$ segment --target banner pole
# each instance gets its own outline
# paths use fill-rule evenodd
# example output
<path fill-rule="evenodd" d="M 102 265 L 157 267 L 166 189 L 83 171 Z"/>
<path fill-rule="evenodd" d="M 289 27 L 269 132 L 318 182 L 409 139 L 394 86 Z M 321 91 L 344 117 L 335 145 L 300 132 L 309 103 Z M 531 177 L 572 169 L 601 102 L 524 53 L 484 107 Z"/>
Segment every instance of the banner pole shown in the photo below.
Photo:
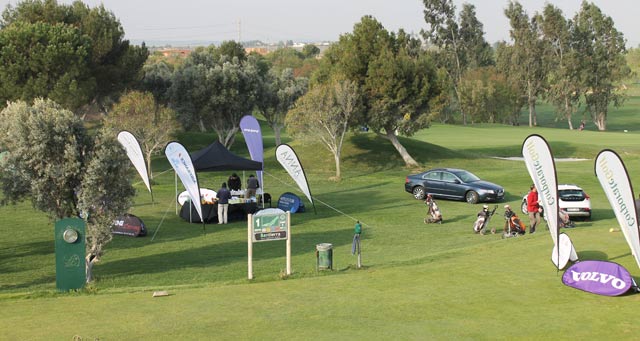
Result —
<path fill-rule="evenodd" d="M 177 195 L 178 197 L 177 188 L 177 172 L 174 171 L 174 175 L 175 199 L 175 207 L 176 215 L 178 215 L 178 210 L 177 203 L 178 205 Z"/>
<path fill-rule="evenodd" d="M 291 275 L 291 234 L 290 211 L 287 211 L 287 230 L 286 251 L 286 273 L 287 275 Z"/>

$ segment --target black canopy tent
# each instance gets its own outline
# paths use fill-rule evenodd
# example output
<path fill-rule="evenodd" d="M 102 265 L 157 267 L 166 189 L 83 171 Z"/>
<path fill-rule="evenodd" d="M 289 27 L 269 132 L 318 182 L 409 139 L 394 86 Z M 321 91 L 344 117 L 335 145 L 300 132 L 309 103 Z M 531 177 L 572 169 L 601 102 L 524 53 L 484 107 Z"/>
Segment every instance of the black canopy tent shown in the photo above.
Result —
<path fill-rule="evenodd" d="M 231 152 L 218 141 L 216 141 L 208 146 L 198 151 L 191 153 L 190 154 L 194 169 L 197 172 L 218 171 L 247 170 L 263 170 L 263 163 L 244 158 L 236 155 Z M 176 214 L 178 213 L 177 200 L 176 202 Z M 176 180 L 176 198 L 177 196 L 177 178 Z"/>
<path fill-rule="evenodd" d="M 218 141 L 215 142 L 201 150 L 191 153 L 191 157 L 195 171 L 214 171 L 237 170 L 263 170 L 263 163 L 243 158 L 232 153 Z"/>

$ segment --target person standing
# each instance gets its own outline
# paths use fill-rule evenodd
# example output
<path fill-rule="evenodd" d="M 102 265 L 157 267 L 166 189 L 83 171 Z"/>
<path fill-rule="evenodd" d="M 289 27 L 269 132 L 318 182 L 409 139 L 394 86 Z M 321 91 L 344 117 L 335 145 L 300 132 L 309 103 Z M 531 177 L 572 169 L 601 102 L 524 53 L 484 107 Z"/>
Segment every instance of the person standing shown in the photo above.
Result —
<path fill-rule="evenodd" d="M 246 193 L 245 198 L 251 198 L 256 196 L 256 192 L 259 187 L 259 183 L 257 178 L 252 174 L 253 175 L 250 175 L 247 181 L 247 189 Z"/>
<path fill-rule="evenodd" d="M 231 199 L 231 193 L 227 188 L 227 184 L 223 182 L 220 188 L 216 194 L 216 198 L 218 199 L 218 224 L 227 224 L 228 218 L 228 213 L 229 199 Z"/>
<path fill-rule="evenodd" d="M 536 187 L 532 185 L 529 193 L 527 196 L 527 211 L 529 216 L 530 222 L 530 228 L 529 233 L 531 234 L 535 233 L 536 229 L 540 222 L 540 208 L 538 194 Z"/>
<path fill-rule="evenodd" d="M 352 255 L 357 255 L 357 268 L 361 268 L 361 258 L 360 239 L 362 231 L 362 227 L 360 222 L 356 220 L 356 223 L 354 227 L 354 235 L 352 245 Z"/>
<path fill-rule="evenodd" d="M 241 181 L 239 177 L 236 173 L 232 173 L 232 174 L 228 179 L 228 185 L 229 189 L 233 191 L 237 191 L 241 189 Z"/>

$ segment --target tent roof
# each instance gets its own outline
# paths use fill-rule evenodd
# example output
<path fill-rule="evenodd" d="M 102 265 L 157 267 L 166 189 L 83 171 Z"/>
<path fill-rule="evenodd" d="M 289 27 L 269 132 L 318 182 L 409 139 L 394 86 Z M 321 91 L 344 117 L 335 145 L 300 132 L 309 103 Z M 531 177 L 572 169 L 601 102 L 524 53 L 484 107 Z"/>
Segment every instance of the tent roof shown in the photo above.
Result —
<path fill-rule="evenodd" d="M 201 150 L 191 153 L 191 157 L 195 171 L 214 171 L 237 170 L 263 170 L 263 163 L 243 158 L 232 153 L 223 146 L 219 141 L 215 141 L 215 142 Z"/>

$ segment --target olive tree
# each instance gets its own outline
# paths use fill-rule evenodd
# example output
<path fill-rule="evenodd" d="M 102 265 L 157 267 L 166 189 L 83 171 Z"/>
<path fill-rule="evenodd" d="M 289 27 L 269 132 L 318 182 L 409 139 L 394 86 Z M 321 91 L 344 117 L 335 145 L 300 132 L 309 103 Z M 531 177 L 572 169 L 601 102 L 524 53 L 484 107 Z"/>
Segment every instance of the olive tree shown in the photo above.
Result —
<path fill-rule="evenodd" d="M 0 184 L 6 201 L 15 202 L 30 199 L 35 209 L 45 212 L 53 220 L 81 216 L 87 220 L 87 251 L 88 267 L 100 258 L 106 245 L 110 240 L 111 224 L 115 217 L 126 212 L 130 205 L 134 192 L 130 180 L 131 172 L 126 154 L 113 135 L 98 134 L 95 140 L 90 138 L 79 117 L 50 100 L 36 99 L 31 106 L 24 102 L 10 102 L 0 114 L 0 143 L 8 152 L 0 164 Z"/>

